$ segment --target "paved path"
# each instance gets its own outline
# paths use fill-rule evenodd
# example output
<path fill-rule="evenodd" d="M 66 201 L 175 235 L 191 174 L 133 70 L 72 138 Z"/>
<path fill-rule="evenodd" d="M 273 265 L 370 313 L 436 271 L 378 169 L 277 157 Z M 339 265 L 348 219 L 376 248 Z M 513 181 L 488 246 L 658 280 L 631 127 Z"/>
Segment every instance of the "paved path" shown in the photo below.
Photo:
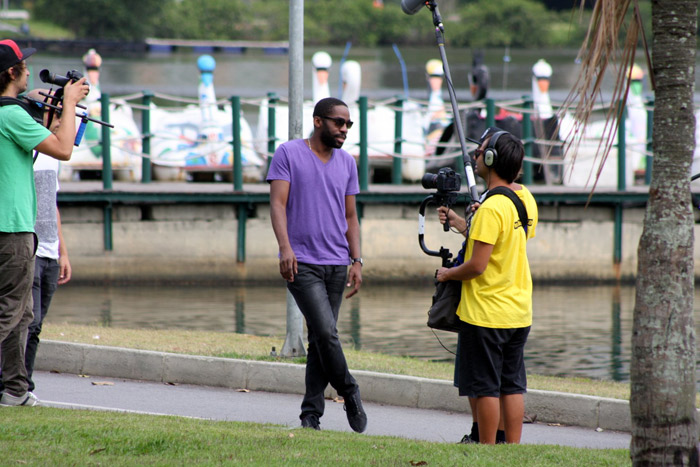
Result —
<path fill-rule="evenodd" d="M 278 424 L 293 430 L 299 426 L 298 416 L 301 395 L 255 391 L 245 392 L 227 388 L 140 381 L 99 376 L 86 377 L 70 374 L 39 371 L 35 373 L 36 396 L 47 406 L 174 415 L 220 420 Z M 366 435 L 386 435 L 448 443 L 457 442 L 471 425 L 471 416 L 446 411 L 399 407 L 374 403 L 364 403 L 369 420 Z M 577 447 L 629 449 L 630 434 L 610 431 L 599 432 L 590 428 L 568 427 L 537 423 L 524 425 L 522 442 L 530 444 L 553 444 Z M 350 431 L 342 404 L 328 400 L 325 414 L 321 421 L 323 430 Z"/>

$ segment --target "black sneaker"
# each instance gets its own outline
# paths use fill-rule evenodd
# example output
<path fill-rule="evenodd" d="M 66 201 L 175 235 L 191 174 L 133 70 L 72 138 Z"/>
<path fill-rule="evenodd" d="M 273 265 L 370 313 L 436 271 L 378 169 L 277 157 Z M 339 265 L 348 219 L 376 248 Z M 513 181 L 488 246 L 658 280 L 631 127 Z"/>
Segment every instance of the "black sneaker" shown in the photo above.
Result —
<path fill-rule="evenodd" d="M 459 444 L 479 444 L 479 438 L 478 423 L 473 421 L 471 429 L 471 433 L 464 435 Z"/>
<path fill-rule="evenodd" d="M 345 402 L 344 406 L 349 424 L 354 431 L 360 433 L 364 432 L 366 430 L 367 422 L 367 417 L 362 405 L 359 389 L 351 395 L 344 398 Z"/>
<path fill-rule="evenodd" d="M 503 430 L 497 430 L 496 439 L 496 444 L 507 444 L 505 436 L 505 431 Z"/>
<path fill-rule="evenodd" d="M 304 428 L 311 428 L 319 431 L 321 430 L 320 425 L 320 421 L 318 417 L 314 414 L 306 414 L 301 420 L 301 426 Z"/>

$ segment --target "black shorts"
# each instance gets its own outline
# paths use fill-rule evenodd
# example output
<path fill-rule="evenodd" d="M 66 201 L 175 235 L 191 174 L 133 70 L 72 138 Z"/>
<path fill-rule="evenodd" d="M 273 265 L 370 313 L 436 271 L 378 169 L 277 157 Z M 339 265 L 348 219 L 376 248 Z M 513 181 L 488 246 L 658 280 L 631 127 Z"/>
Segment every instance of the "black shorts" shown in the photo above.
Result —
<path fill-rule="evenodd" d="M 491 397 L 497 397 L 501 395 L 520 394 L 526 393 L 527 381 L 524 362 L 524 347 L 531 327 L 508 329 L 486 328 L 464 323 L 459 333 L 458 354 L 456 359 L 455 384 L 459 387 L 459 396 L 478 397 L 482 396 Z"/>

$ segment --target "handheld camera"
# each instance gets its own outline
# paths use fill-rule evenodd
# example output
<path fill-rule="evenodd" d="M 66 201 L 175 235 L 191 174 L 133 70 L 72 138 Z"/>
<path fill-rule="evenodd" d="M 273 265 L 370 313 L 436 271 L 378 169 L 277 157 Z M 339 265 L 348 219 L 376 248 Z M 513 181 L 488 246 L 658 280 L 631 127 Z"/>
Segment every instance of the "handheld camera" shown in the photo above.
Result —
<path fill-rule="evenodd" d="M 55 85 L 60 87 L 64 87 L 67 83 L 79 81 L 83 76 L 81 73 L 75 70 L 69 70 L 64 77 L 58 74 L 52 73 L 47 69 L 40 70 L 39 76 L 42 82 Z"/>
<path fill-rule="evenodd" d="M 458 192 L 461 187 L 461 179 L 460 174 L 456 172 L 451 168 L 440 168 L 437 174 L 425 173 L 421 181 L 422 186 L 427 189 L 437 189 L 439 194 L 441 193 Z"/>

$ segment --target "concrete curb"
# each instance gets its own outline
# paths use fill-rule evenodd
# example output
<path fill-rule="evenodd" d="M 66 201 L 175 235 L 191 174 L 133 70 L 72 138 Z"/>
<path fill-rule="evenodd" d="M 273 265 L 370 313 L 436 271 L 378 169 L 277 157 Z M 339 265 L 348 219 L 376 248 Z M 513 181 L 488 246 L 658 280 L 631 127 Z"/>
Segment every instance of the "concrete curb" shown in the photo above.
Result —
<path fill-rule="evenodd" d="M 36 370 L 163 382 L 215 386 L 239 389 L 297 394 L 304 394 L 304 365 L 197 356 L 46 340 L 42 340 L 36 359 Z M 628 401 L 549 391 L 529 390 L 525 397 L 526 413 L 540 422 L 560 424 L 627 432 L 631 432 L 631 421 Z M 354 370 L 353 374 L 360 385 L 363 400 L 389 405 L 470 413 L 466 398 L 460 398 L 452 383 L 448 381 Z M 335 397 L 335 391 L 328 389 L 327 397 Z"/>

